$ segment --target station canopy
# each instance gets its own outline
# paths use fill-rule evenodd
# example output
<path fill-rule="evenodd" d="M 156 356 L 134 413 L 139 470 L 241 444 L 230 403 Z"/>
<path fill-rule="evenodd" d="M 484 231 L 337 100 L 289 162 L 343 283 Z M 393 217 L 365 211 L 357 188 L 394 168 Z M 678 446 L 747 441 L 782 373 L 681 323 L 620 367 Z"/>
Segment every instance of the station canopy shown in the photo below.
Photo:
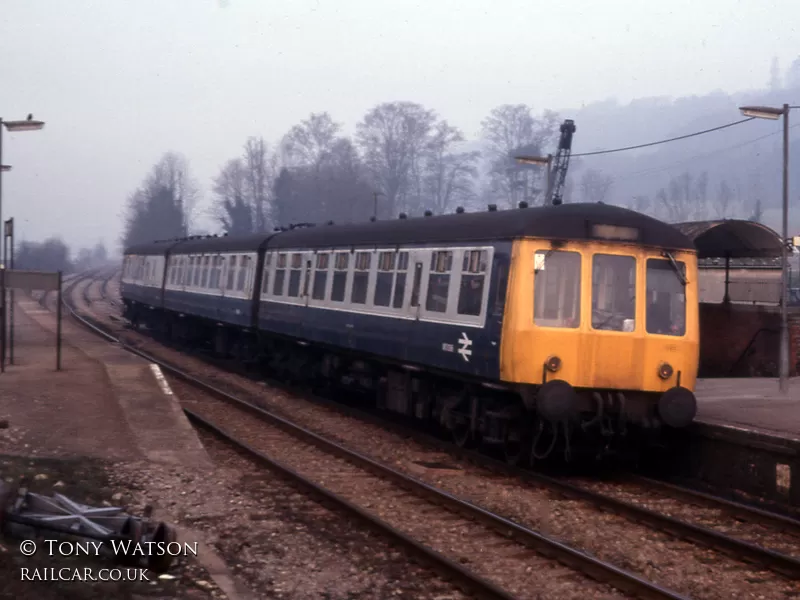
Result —
<path fill-rule="evenodd" d="M 697 221 L 672 224 L 679 230 L 693 241 L 697 250 L 699 259 L 710 258 L 775 258 L 781 256 L 781 238 L 774 230 L 759 223 L 745 220 L 718 220 L 714 221 Z"/>

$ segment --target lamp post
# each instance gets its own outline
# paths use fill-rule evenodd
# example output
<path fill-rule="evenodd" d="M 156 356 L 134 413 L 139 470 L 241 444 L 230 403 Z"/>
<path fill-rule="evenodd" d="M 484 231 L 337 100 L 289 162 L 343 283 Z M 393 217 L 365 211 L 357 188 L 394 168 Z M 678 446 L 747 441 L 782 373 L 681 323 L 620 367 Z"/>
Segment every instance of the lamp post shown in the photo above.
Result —
<path fill-rule="evenodd" d="M 44 127 L 45 123 L 42 121 L 34 120 L 32 114 L 29 114 L 26 120 L 9 121 L 5 121 L 0 117 L 0 166 L 2 166 L 0 169 L 0 223 L 2 223 L 2 172 L 9 171 L 10 167 L 3 164 L 2 157 L 3 143 L 2 145 L 3 127 L 11 133 L 18 132 L 40 130 Z M 5 254 L 0 254 L 0 262 L 5 269 Z"/>
<path fill-rule="evenodd" d="M 545 204 L 549 204 L 551 200 L 552 186 L 552 176 L 551 167 L 553 158 L 553 154 L 549 154 L 545 157 L 533 156 L 517 156 L 513 157 L 520 163 L 525 164 L 531 164 L 546 167 L 546 181 Z"/>
<path fill-rule="evenodd" d="M 755 106 L 748 106 L 740 107 L 741 113 L 745 116 L 774 120 L 783 117 L 783 173 L 781 259 L 782 263 L 781 284 L 781 317 L 779 367 L 779 386 L 782 394 L 788 394 L 789 356 L 788 311 L 788 253 L 787 249 L 788 237 L 788 205 L 789 183 L 789 115 L 790 109 L 799 107 L 784 104 L 782 108 Z"/>

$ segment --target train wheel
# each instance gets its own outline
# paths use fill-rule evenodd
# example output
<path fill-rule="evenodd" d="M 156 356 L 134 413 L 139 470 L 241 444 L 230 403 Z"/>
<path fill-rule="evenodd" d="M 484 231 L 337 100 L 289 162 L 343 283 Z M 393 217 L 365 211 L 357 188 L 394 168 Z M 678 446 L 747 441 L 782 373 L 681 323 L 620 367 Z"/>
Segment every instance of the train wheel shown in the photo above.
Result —
<path fill-rule="evenodd" d="M 471 429 L 470 425 L 470 421 L 467 415 L 455 411 L 452 413 L 450 429 L 453 440 L 457 446 L 466 449 L 475 449 L 478 445 L 479 441 Z"/>

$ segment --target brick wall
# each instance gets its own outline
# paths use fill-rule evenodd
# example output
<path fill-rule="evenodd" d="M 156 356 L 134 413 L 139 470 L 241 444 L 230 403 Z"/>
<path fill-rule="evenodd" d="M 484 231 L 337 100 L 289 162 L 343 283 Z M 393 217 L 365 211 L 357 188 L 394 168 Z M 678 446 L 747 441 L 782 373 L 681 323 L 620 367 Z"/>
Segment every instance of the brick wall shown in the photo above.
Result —
<path fill-rule="evenodd" d="M 780 314 L 777 307 L 736 304 L 727 305 L 700 303 L 700 362 L 699 377 L 759 376 L 777 376 L 780 322 Z M 800 313 L 790 320 L 791 345 L 790 366 L 793 375 L 798 361 L 797 354 L 800 349 Z"/>

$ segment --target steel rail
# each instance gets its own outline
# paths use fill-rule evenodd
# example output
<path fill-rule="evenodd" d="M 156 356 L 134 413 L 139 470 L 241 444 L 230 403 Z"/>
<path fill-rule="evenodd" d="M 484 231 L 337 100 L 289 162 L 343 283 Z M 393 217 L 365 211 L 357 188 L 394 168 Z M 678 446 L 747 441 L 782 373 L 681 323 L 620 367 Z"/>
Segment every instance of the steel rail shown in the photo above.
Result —
<path fill-rule="evenodd" d="M 655 599 L 685 600 L 685 596 L 649 581 L 635 574 L 610 564 L 532 530 L 375 461 L 367 456 L 346 448 L 267 410 L 263 409 L 205 382 L 162 360 L 126 344 L 109 332 L 108 327 L 89 316 L 79 314 L 67 301 L 69 296 L 65 295 L 64 301 L 72 316 L 85 326 L 106 339 L 117 343 L 124 349 L 158 365 L 169 374 L 217 398 L 237 406 L 305 442 L 392 482 L 403 488 L 492 529 L 504 536 L 528 547 L 548 558 L 553 559 L 596 580 L 643 599 Z M 343 499 L 264 455 L 188 409 L 183 409 L 187 416 L 197 422 L 204 421 L 203 425 L 261 460 L 268 460 L 293 479 L 323 495 L 352 512 L 355 506 L 346 506 Z M 408 538 L 401 541 L 424 553 L 426 558 L 446 570 L 458 569 L 458 573 L 450 573 L 460 578 L 470 578 L 470 588 L 479 588 L 486 597 L 511 598 L 507 593 L 475 574 L 466 570 L 435 551 Z M 371 522 L 399 541 L 397 534 L 404 535 L 388 524 L 370 515 Z"/>

